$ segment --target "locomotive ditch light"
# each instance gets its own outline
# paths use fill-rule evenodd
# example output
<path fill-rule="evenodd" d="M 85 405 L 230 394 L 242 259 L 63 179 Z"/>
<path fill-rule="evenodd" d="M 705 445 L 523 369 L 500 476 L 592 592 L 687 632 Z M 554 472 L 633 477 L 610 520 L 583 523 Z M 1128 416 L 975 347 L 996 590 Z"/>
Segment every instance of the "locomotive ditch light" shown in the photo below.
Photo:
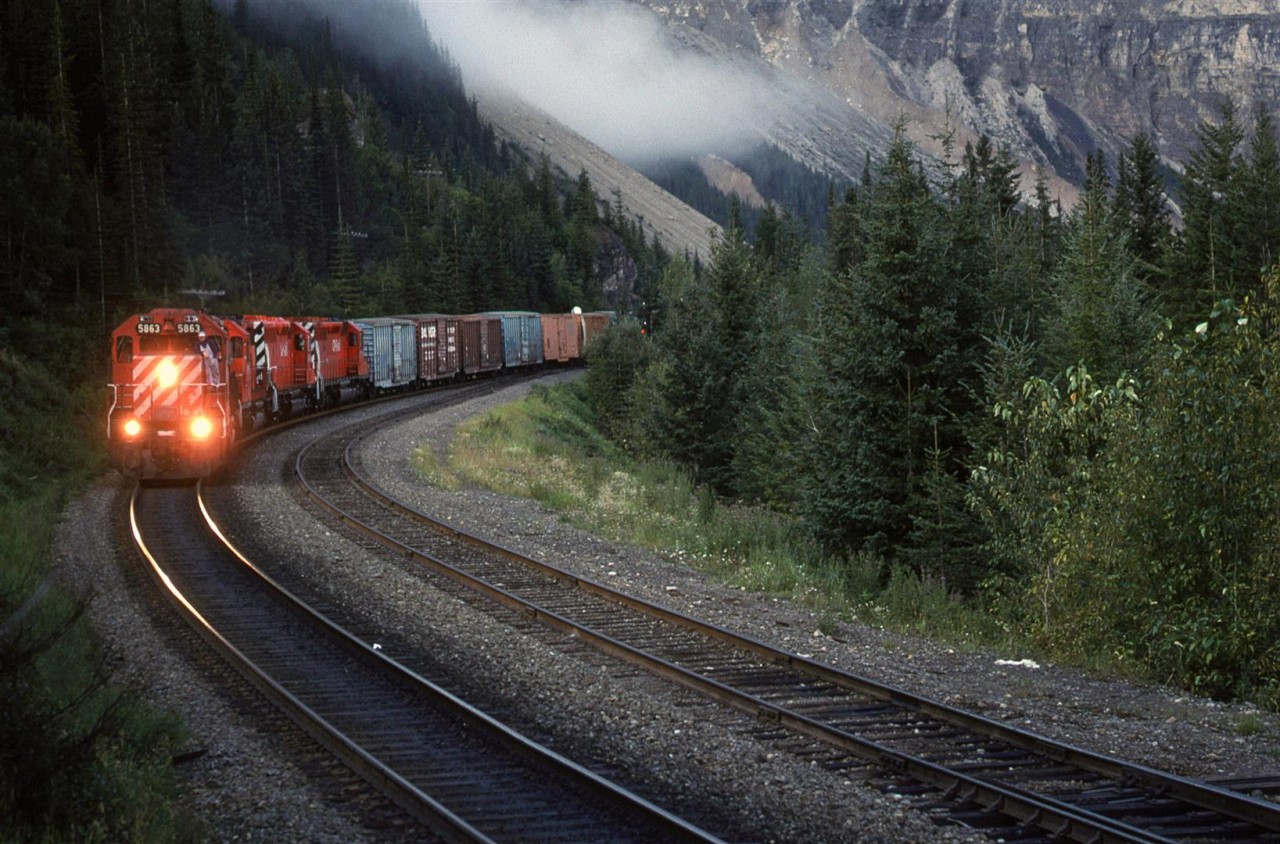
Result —
<path fill-rule="evenodd" d="M 193 437 L 201 440 L 206 439 L 213 433 L 213 424 L 209 418 L 205 416 L 197 416 L 191 421 L 190 430 Z"/>
<path fill-rule="evenodd" d="M 136 418 L 129 418 L 123 423 L 122 430 L 126 437 L 131 438 L 135 438 L 139 436 L 142 430 L 142 423 Z"/>
<path fill-rule="evenodd" d="M 179 371 L 177 365 L 169 359 L 165 359 L 157 366 L 156 373 L 157 382 L 161 388 L 168 388 L 173 386 L 177 382 L 179 375 Z"/>

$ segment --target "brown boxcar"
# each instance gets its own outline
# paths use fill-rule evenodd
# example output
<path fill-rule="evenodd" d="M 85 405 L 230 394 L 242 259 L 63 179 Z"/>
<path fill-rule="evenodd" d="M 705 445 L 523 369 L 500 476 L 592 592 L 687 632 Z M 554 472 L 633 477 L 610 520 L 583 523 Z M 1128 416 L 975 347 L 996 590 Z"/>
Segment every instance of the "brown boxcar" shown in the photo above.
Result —
<path fill-rule="evenodd" d="M 458 317 L 435 314 L 410 314 L 402 317 L 413 321 L 416 327 L 419 362 L 419 380 L 426 383 L 448 380 L 457 376 L 461 371 L 462 340 Z"/>
<path fill-rule="evenodd" d="M 458 317 L 459 331 L 462 339 L 461 348 L 461 361 L 463 375 L 470 376 L 501 369 L 503 358 L 502 320 L 499 316 L 478 314 Z"/>
<path fill-rule="evenodd" d="M 584 352 L 592 339 L 609 328 L 615 320 L 613 311 L 598 311 L 582 314 L 581 333 L 582 352 Z"/>

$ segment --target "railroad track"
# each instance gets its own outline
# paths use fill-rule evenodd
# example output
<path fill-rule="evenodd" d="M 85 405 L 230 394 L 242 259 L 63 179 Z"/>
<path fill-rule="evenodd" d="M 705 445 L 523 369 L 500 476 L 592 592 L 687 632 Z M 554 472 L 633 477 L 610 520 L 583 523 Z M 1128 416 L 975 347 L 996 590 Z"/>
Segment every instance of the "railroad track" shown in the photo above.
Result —
<path fill-rule="evenodd" d="M 357 639 L 277 585 L 231 545 L 209 515 L 199 487 L 138 487 L 134 490 L 129 516 L 136 546 L 173 603 L 215 649 L 299 725 L 438 836 L 446 841 L 717 841 L 712 836 L 510 730 Z"/>
<path fill-rule="evenodd" d="M 905 791 L 927 789 L 955 822 L 986 829 L 1005 840 L 1140 841 L 1280 841 L 1280 806 L 1265 800 L 1087 751 L 853 675 L 642 601 L 486 541 L 409 508 L 382 492 L 361 470 L 357 446 L 375 429 L 367 425 L 319 438 L 298 454 L 294 473 L 308 496 L 347 524 L 395 551 L 461 582 L 496 601 L 618 657 L 762 719 L 764 732 L 807 737 L 836 750 L 821 763 L 832 769 L 854 768 L 871 762 Z"/>

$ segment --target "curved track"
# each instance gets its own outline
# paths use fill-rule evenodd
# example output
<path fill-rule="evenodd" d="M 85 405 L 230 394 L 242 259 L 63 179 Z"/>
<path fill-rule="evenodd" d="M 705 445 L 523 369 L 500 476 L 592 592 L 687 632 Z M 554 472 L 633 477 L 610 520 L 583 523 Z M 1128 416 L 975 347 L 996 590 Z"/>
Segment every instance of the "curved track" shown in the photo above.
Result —
<path fill-rule="evenodd" d="M 838 750 L 825 764 L 833 768 L 854 767 L 866 759 L 902 783 L 922 784 L 933 791 L 956 822 L 987 828 L 1006 840 L 1133 841 L 1280 841 L 1280 808 L 1275 804 L 1063 744 L 803 658 L 637 599 L 485 541 L 393 501 L 360 471 L 357 445 L 372 429 L 366 424 L 317 439 L 298 455 L 294 472 L 308 495 L 348 524 L 385 545 L 549 625 L 566 630 L 608 652 L 759 717 L 780 732 L 808 736 Z"/>
<path fill-rule="evenodd" d="M 304 728 L 437 835 L 448 841 L 715 841 L 713 837 L 524 738 L 380 654 L 377 648 L 359 641 L 275 584 L 225 540 L 194 487 L 147 488 L 138 486 L 130 506 L 130 520 L 136 546 L 171 599 L 200 633 L 246 677 Z"/>

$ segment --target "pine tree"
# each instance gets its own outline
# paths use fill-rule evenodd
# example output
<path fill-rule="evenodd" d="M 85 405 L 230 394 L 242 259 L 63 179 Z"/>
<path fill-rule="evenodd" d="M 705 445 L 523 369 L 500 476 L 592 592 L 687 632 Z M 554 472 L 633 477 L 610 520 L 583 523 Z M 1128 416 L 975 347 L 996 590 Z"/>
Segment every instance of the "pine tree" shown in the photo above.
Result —
<path fill-rule="evenodd" d="M 1257 103 L 1253 111 L 1254 125 L 1248 140 L 1249 160 L 1239 179 L 1239 253 L 1241 292 L 1256 296 L 1268 292 L 1260 281 L 1263 275 L 1280 256 L 1280 147 L 1277 143 L 1275 122 L 1271 111 L 1265 104 Z"/>
<path fill-rule="evenodd" d="M 1183 226 L 1180 248 L 1171 251 L 1170 279 L 1185 279 L 1184 285 L 1169 289 L 1170 309 L 1177 320 L 1184 322 L 1200 318 L 1212 303 L 1236 290 L 1238 263 L 1238 173 L 1242 168 L 1240 149 L 1245 134 L 1236 117 L 1235 103 L 1227 99 L 1221 106 L 1221 120 L 1217 123 L 1202 122 L 1197 131 L 1197 145 L 1186 165 L 1182 190 Z"/>
<path fill-rule="evenodd" d="M 931 442 L 957 464 L 962 438 L 957 422 L 963 393 L 963 366 L 956 321 L 956 291 L 948 285 L 945 261 L 948 242 L 943 210 L 934 200 L 900 123 L 886 160 L 871 189 L 863 219 L 866 255 L 849 271 L 833 279 L 820 308 L 818 358 L 823 377 L 816 390 L 802 509 L 827 543 L 839 553 L 863 550 L 893 556 L 908 542 Z"/>
<path fill-rule="evenodd" d="M 1158 148 L 1149 134 L 1139 133 L 1119 158 L 1115 196 L 1116 210 L 1126 234 L 1129 252 L 1136 258 L 1135 273 L 1146 285 L 1151 294 L 1158 296 L 1162 293 L 1165 279 L 1161 271 L 1161 261 L 1171 233 L 1167 200 L 1164 189 Z"/>
<path fill-rule="evenodd" d="M 1105 381 L 1136 369 L 1155 324 L 1134 270 L 1136 261 L 1128 251 L 1121 211 L 1115 210 L 1109 196 L 1109 182 L 1100 152 L 1089 159 L 1084 194 L 1067 222 L 1061 261 L 1053 277 L 1054 310 L 1046 330 L 1046 357 L 1050 372 L 1061 373 L 1083 361 L 1089 370 Z"/>
<path fill-rule="evenodd" d="M 352 314 L 360 312 L 364 304 L 352 238 L 348 228 L 336 233 L 333 239 L 333 253 L 330 262 L 329 278 L 336 302 L 342 313 Z"/>

